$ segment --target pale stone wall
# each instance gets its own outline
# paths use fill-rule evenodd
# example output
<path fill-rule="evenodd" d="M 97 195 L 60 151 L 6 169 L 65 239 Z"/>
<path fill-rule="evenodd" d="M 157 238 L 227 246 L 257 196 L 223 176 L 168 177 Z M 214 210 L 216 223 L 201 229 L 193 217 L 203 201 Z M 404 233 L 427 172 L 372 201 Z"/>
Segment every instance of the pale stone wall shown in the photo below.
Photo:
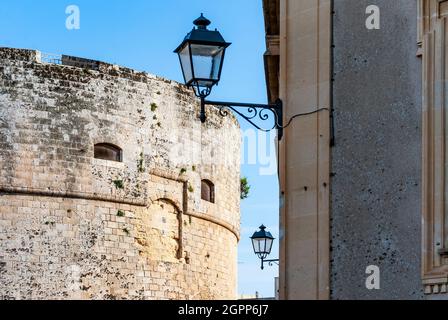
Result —
<path fill-rule="evenodd" d="M 330 115 L 328 109 L 296 118 L 286 130 L 280 145 L 280 187 L 283 198 L 280 213 L 280 264 L 279 279 L 281 299 L 329 299 L 329 250 L 330 150 Z M 330 107 L 330 79 L 331 0 L 282 0 L 280 4 L 280 98 L 283 100 L 285 119 L 289 120 L 296 115 Z"/>
<path fill-rule="evenodd" d="M 374 3 L 364 0 L 335 0 L 334 5 L 334 110 L 335 146 L 332 150 L 332 179 L 331 183 L 332 199 L 331 299 L 422 299 L 421 264 L 421 214 L 422 182 L 421 63 L 417 54 L 417 1 L 400 0 L 396 1 L 379 0 Z M 365 8 L 373 3 L 381 8 L 381 30 L 368 30 L 365 26 Z M 372 264 L 380 268 L 380 290 L 368 290 L 365 285 L 366 268 Z"/>
<path fill-rule="evenodd" d="M 143 73 L 99 62 L 89 63 L 90 69 L 61 65 L 41 63 L 40 52 L 1 48 L 0 53 L 0 298 L 5 299 L 231 299 L 236 298 L 236 269 L 239 226 L 240 131 L 235 117 L 222 118 L 214 111 L 208 113 L 208 122 L 204 125 L 197 119 L 198 103 L 190 91 L 180 84 Z M 123 163 L 93 159 L 94 143 L 114 143 L 123 149 Z M 202 178 L 215 183 L 216 204 L 201 201 L 200 187 Z M 113 181 L 121 181 L 124 188 L 118 188 Z"/>

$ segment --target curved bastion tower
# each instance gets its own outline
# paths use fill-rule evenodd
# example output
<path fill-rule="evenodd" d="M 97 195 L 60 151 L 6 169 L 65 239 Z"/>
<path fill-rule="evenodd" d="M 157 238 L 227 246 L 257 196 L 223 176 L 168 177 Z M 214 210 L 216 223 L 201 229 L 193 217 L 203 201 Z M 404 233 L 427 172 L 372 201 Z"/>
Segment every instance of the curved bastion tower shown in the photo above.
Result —
<path fill-rule="evenodd" d="M 237 245 L 239 239 L 240 155 L 240 133 L 238 124 L 233 115 L 222 119 L 217 110 L 209 110 L 207 124 L 198 121 L 199 103 L 189 89 L 175 82 L 102 62 L 66 56 L 46 56 L 37 51 L 0 48 L 0 299 L 236 299 Z"/>

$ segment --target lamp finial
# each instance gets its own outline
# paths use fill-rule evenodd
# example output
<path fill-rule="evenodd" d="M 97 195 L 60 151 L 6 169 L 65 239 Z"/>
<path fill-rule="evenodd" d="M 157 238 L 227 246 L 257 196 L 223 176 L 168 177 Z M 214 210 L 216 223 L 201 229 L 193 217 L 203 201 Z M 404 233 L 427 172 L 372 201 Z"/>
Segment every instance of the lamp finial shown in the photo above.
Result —
<path fill-rule="evenodd" d="M 211 21 L 204 17 L 203 13 L 201 13 L 201 16 L 195 20 L 194 20 L 193 24 L 199 28 L 197 29 L 207 29 L 207 26 L 211 24 Z"/>

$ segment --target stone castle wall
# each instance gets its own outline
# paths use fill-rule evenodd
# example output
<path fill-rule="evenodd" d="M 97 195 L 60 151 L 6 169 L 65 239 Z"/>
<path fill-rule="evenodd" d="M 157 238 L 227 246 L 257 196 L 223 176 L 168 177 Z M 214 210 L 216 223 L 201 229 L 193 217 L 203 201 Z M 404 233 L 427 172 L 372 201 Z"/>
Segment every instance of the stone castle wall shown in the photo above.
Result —
<path fill-rule="evenodd" d="M 209 111 L 207 123 L 203 124 L 197 119 L 198 103 L 191 91 L 177 83 L 109 64 L 63 56 L 62 64 L 43 63 L 39 51 L 0 48 L 0 299 L 232 299 L 236 297 L 237 244 L 239 236 L 240 133 L 236 119 L 231 116 L 222 119 L 216 111 Z M 123 148 L 123 162 L 116 162 L 94 159 L 94 146 L 98 143 L 111 143 Z M 201 200 L 201 179 L 211 180 L 215 186 L 215 204 Z"/>

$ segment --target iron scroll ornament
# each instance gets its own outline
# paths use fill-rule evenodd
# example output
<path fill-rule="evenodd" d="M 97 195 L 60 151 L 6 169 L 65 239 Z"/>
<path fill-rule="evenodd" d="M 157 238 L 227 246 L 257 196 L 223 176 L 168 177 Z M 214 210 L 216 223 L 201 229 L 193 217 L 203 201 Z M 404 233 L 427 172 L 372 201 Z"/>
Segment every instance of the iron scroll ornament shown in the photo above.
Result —
<path fill-rule="evenodd" d="M 232 44 L 226 42 L 218 30 L 210 30 L 207 28 L 212 22 L 202 15 L 192 23 L 196 26 L 186 36 L 182 42 L 175 50 L 179 57 L 185 83 L 186 87 L 192 87 L 196 96 L 201 99 L 200 120 L 202 123 L 206 123 L 206 115 L 205 106 L 209 105 L 217 107 L 221 116 L 226 117 L 232 111 L 261 131 L 268 132 L 275 129 L 278 131 L 277 138 L 277 142 L 282 139 L 284 129 L 288 127 L 295 118 L 319 112 L 323 110 L 327 110 L 331 112 L 330 116 L 331 124 L 331 138 L 330 145 L 334 144 L 333 110 L 326 108 L 317 109 L 310 112 L 295 115 L 290 118 L 285 126 L 283 123 L 283 112 L 282 101 L 278 99 L 275 103 L 269 104 L 261 104 L 239 103 L 209 101 L 205 100 L 211 93 L 213 87 L 219 83 L 226 49 Z M 262 127 L 261 122 L 266 122 L 270 124 Z M 273 119 L 269 117 L 272 115 Z M 269 126 L 273 123 L 272 127 Z"/>
<path fill-rule="evenodd" d="M 276 129 L 278 130 L 278 136 L 280 141 L 283 135 L 283 115 L 282 100 L 277 100 L 275 104 L 263 104 L 241 103 L 227 102 L 209 101 L 202 99 L 201 110 L 204 110 L 204 106 L 207 105 L 213 106 L 219 109 L 219 113 L 223 118 L 229 115 L 231 110 L 236 113 L 256 128 L 264 132 L 269 132 Z M 262 128 L 256 121 L 257 118 L 264 122 L 272 119 L 273 123 L 272 127 Z"/>
<path fill-rule="evenodd" d="M 330 109 L 325 107 L 314 110 L 309 112 L 297 114 L 290 118 L 286 125 L 283 124 L 283 102 L 279 99 L 273 104 L 235 103 L 237 102 L 222 102 L 205 100 L 205 97 L 201 97 L 201 106 L 200 119 L 203 123 L 206 121 L 205 106 L 207 105 L 217 107 L 221 116 L 225 117 L 229 115 L 231 110 L 240 116 L 256 128 L 264 132 L 269 132 L 276 129 L 278 132 L 278 140 L 280 141 L 283 136 L 283 132 L 292 122 L 296 118 L 320 112 L 325 110 L 330 112 Z M 255 122 L 257 118 L 262 121 L 266 121 L 272 118 L 269 115 L 273 115 L 273 127 L 263 128 Z M 333 132 L 331 136 L 333 141 Z M 246 111 L 244 114 L 242 110 Z"/>
<path fill-rule="evenodd" d="M 269 267 L 270 266 L 273 266 L 274 264 L 279 265 L 279 259 L 272 259 L 268 260 L 264 259 L 261 259 L 261 270 L 264 270 L 264 264 L 267 263 Z"/>

